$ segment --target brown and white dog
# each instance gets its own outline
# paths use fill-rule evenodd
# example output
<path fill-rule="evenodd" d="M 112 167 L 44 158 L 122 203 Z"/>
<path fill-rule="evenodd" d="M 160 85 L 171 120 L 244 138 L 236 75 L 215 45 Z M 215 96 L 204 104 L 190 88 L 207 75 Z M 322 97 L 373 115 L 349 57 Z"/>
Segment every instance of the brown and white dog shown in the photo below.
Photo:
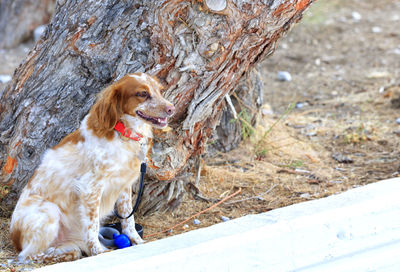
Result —
<path fill-rule="evenodd" d="M 79 129 L 67 136 L 56 146 L 46 152 L 39 167 L 23 190 L 12 216 L 11 225 L 11 238 L 16 248 L 20 252 L 18 257 L 20 261 L 31 259 L 42 262 L 75 260 L 80 257 L 83 252 L 90 256 L 105 252 L 106 248 L 99 242 L 98 235 L 101 220 L 111 214 L 116 202 L 118 213 L 123 217 L 127 217 L 132 209 L 132 187 L 138 180 L 141 162 L 145 157 L 146 148 L 142 147 L 152 135 L 151 127 L 162 128 L 167 126 L 167 118 L 173 115 L 175 107 L 161 96 L 160 92 L 162 86 L 157 79 L 144 73 L 135 73 L 127 75 L 101 92 L 97 101 L 82 122 Z M 136 244 L 144 243 L 135 229 L 134 216 L 121 221 L 123 232 Z M 137 141 L 121 136 L 114 128 L 119 120 L 126 128 L 145 137 Z"/>

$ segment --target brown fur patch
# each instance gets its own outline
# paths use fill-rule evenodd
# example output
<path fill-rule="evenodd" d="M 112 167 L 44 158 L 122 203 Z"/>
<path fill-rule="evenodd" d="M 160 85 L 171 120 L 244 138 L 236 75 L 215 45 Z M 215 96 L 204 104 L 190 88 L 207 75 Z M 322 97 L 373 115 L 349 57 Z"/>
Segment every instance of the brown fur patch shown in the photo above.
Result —
<path fill-rule="evenodd" d="M 97 137 L 104 137 L 112 141 L 114 135 L 113 130 L 116 123 L 120 118 L 121 114 L 119 102 L 119 95 L 115 88 L 113 84 L 107 88 L 101 93 L 99 98 L 95 104 L 91 109 L 89 113 L 88 121 L 87 122 L 88 128 L 92 130 Z"/>
<path fill-rule="evenodd" d="M 53 147 L 53 149 L 56 149 L 64 145 L 69 143 L 73 144 L 77 144 L 79 142 L 84 142 L 85 140 L 85 139 L 81 134 L 79 130 L 77 130 L 72 133 L 68 135 L 64 138 L 61 140 L 59 144 Z"/>
<path fill-rule="evenodd" d="M 163 87 L 154 78 L 155 82 L 149 81 L 144 82 L 128 75 L 126 75 L 118 81 L 111 85 L 101 92 L 97 101 L 90 111 L 87 124 L 89 129 L 93 131 L 96 136 L 108 138 L 108 140 L 112 140 L 114 136 L 114 126 L 124 113 L 125 114 L 136 116 L 135 110 L 138 105 L 146 100 L 146 98 L 137 95 L 139 92 L 146 91 L 152 96 L 151 90 L 154 89 L 158 90 Z"/>
<path fill-rule="evenodd" d="M 21 230 L 18 228 L 13 228 L 11 232 L 11 239 L 14 245 L 14 246 L 19 253 L 22 249 L 22 243 L 21 245 L 22 235 Z"/>

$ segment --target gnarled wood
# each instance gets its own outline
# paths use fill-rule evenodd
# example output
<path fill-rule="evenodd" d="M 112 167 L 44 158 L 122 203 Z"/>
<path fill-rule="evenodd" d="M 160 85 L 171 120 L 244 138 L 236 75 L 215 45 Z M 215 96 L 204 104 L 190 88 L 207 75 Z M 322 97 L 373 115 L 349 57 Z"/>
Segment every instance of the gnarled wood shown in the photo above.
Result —
<path fill-rule="evenodd" d="M 274 0 L 244 1 L 236 0 L 226 1 L 226 6 L 217 3 L 219 8 L 210 5 L 211 1 L 117 1 L 113 0 L 95 1 L 59 0 L 52 20 L 44 36 L 17 70 L 11 83 L 0 95 L 0 178 L 3 184 L 12 185 L 14 194 L 18 193 L 33 173 L 44 151 L 58 142 L 67 134 L 76 129 L 80 121 L 94 102 L 96 94 L 108 84 L 129 72 L 142 71 L 158 76 L 167 87 L 164 96 L 175 104 L 177 112 L 171 123 L 172 130 L 167 133 L 156 132 L 151 155 L 156 168 L 149 172 L 141 212 L 172 208 L 181 201 L 191 159 L 204 151 L 205 143 L 219 123 L 225 103 L 225 95 L 233 91 L 241 78 L 254 64 L 272 53 L 276 42 L 301 16 L 307 6 L 311 4 L 312 0 Z M 6 201 L 11 205 L 13 194 Z"/>

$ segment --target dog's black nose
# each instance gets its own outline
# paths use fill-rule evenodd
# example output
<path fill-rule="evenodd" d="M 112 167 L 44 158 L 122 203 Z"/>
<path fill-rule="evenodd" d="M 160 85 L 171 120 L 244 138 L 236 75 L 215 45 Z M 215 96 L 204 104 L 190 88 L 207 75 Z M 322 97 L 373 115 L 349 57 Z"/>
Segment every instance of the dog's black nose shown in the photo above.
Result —
<path fill-rule="evenodd" d="M 165 110 L 168 115 L 168 116 L 172 116 L 175 112 L 175 107 L 172 105 L 170 105 L 166 107 Z"/>

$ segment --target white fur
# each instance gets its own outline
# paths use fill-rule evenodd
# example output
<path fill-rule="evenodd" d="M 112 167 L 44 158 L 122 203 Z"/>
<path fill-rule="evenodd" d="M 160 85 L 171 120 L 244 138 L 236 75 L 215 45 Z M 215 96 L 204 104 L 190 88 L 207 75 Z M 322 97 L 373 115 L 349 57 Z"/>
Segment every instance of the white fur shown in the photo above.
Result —
<path fill-rule="evenodd" d="M 103 138 L 96 137 L 87 127 L 87 116 L 83 121 L 79 130 L 85 140 L 75 145 L 68 144 L 56 149 L 51 149 L 46 152 L 40 166 L 37 171 L 37 176 L 31 182 L 31 186 L 29 190 L 25 188 L 19 200 L 12 218 L 11 229 L 16 224 L 20 226 L 29 226 L 25 231 L 37 231 L 42 229 L 44 233 L 38 238 L 50 240 L 49 246 L 59 246 L 53 242 L 60 230 L 60 224 L 68 230 L 67 239 L 74 241 L 73 246 L 81 249 L 90 255 L 98 254 L 105 250 L 98 240 L 98 225 L 101 220 L 111 214 L 118 197 L 122 197 L 129 201 L 131 197 L 124 194 L 121 195 L 123 189 L 131 186 L 138 178 L 140 163 L 139 157 L 144 157 L 140 142 L 122 140 L 116 131 L 113 140 L 109 141 Z M 93 220 L 87 220 L 87 208 L 85 203 L 72 203 L 66 199 L 54 199 L 55 203 L 45 200 L 50 193 L 63 195 L 67 198 L 72 196 L 89 201 L 99 201 L 99 215 L 93 228 Z M 40 253 L 39 246 L 32 242 L 28 244 L 23 244 L 23 250 L 19 255 L 20 259 Z M 128 118 L 130 124 L 144 135 L 151 137 L 150 126 L 137 119 Z M 134 229 L 127 227 L 133 241 L 139 243 L 143 242 Z M 102 197 L 98 200 L 89 200 L 94 188 L 99 188 Z M 40 205 L 24 205 L 32 200 L 32 196 L 40 198 Z M 128 168 L 132 161 L 136 161 L 136 170 Z M 93 249 L 87 246 L 88 241 L 94 243 Z M 71 210 L 71 205 L 75 205 L 74 212 L 61 212 Z M 135 224 L 132 216 L 128 225 Z M 82 235 L 82 229 L 87 229 L 86 235 Z M 51 188 L 51 192 L 45 192 L 46 188 Z M 48 222 L 48 218 L 52 218 L 53 224 Z M 136 155 L 131 151 L 136 150 Z M 121 172 L 125 173 L 122 177 Z"/>
<path fill-rule="evenodd" d="M 149 77 L 146 75 L 148 74 L 142 73 L 138 74 L 129 74 L 129 77 L 132 77 L 138 79 L 142 81 L 144 81 L 148 80 Z"/>

